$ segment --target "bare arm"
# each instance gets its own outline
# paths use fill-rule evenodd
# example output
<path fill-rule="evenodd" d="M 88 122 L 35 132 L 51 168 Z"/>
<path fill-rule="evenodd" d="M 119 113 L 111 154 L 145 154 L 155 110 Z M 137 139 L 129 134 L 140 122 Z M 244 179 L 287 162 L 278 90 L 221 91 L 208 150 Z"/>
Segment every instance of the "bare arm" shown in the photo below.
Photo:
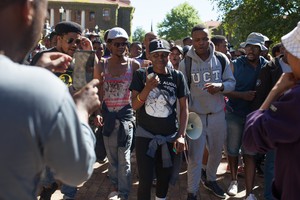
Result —
<path fill-rule="evenodd" d="M 53 72 L 60 72 L 62 73 L 66 71 L 72 60 L 72 59 L 73 58 L 66 54 L 58 52 L 47 52 L 43 53 L 35 65 L 48 69 Z"/>
<path fill-rule="evenodd" d="M 262 104 L 260 108 L 261 110 L 265 110 L 269 108 L 272 102 L 278 99 L 283 93 L 291 88 L 296 84 L 296 80 L 293 74 L 291 73 L 283 73 L 282 75 L 270 92 L 263 104 Z"/>
<path fill-rule="evenodd" d="M 188 119 L 188 102 L 187 97 L 183 97 L 179 99 L 180 114 L 179 127 L 179 136 L 175 142 L 174 143 L 173 148 L 176 149 L 176 154 L 177 152 L 181 152 L 185 150 L 186 150 L 185 141 L 186 131 Z"/>
<path fill-rule="evenodd" d="M 252 101 L 254 99 L 255 95 L 256 92 L 254 91 L 234 91 L 226 93 L 226 96 L 230 98 L 235 98 L 242 99 L 248 101 Z"/>

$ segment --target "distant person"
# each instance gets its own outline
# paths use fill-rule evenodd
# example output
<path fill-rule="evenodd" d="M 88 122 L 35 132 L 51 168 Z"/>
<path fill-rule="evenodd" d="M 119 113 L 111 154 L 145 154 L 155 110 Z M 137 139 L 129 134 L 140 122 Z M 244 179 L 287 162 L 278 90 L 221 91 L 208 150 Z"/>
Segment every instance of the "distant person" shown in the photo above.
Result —
<path fill-rule="evenodd" d="M 215 46 L 215 50 L 225 54 L 226 55 L 229 50 L 228 46 L 228 42 L 226 37 L 221 35 L 216 35 L 212 37 L 211 36 L 211 41 L 213 42 Z"/>
<path fill-rule="evenodd" d="M 101 60 L 104 55 L 105 48 L 103 42 L 99 39 L 95 39 L 92 41 L 93 49 L 95 52 L 96 50 L 96 55 L 99 60 Z"/>
<path fill-rule="evenodd" d="M 45 165 L 49 167 L 55 171 L 55 178 L 71 186 L 76 186 L 89 178 L 93 171 L 93 165 L 95 161 L 94 142 L 94 135 L 88 124 L 88 117 L 100 104 L 97 94 L 97 86 L 99 81 L 95 80 L 90 83 L 72 97 L 64 84 L 48 70 L 36 67 L 20 65 L 29 51 L 35 46 L 39 38 L 47 12 L 47 0 L 22 0 L 17 1 L 0 1 L 0 15 L 5 17 L 0 17 L 0 26 L 5 28 L 0 33 L 0 107 L 1 111 L 0 124 L 1 130 L 0 143 L 1 151 L 0 156 L 1 180 L 0 199 L 5 200 L 19 199 L 26 200 L 37 199 L 37 190 Z M 50 70 L 65 70 L 70 63 L 72 57 L 56 52 L 43 54 L 37 62 Z"/>
<path fill-rule="evenodd" d="M 269 61 L 272 59 L 272 56 L 269 52 L 270 45 L 273 44 L 273 41 L 268 38 L 268 37 L 264 35 L 264 42 L 265 40 L 264 44 L 267 49 L 268 50 L 262 51 L 262 56 Z"/>
<path fill-rule="evenodd" d="M 182 40 L 183 44 L 183 46 L 190 45 L 188 46 L 192 46 L 192 39 L 189 35 L 188 37 L 186 37 Z"/>
<path fill-rule="evenodd" d="M 129 49 L 130 57 L 131 58 L 140 58 L 142 55 L 143 51 L 142 44 L 139 42 L 132 42 L 130 45 Z"/>
<path fill-rule="evenodd" d="M 275 57 L 277 57 L 283 54 L 283 47 L 282 43 L 277 43 L 279 44 L 274 45 L 271 52 L 272 52 L 273 59 Z"/>
<path fill-rule="evenodd" d="M 170 52 L 171 50 L 169 57 L 170 62 L 171 62 L 174 69 L 178 70 L 179 68 L 179 64 L 180 62 L 183 58 L 183 50 L 181 46 L 176 45 L 173 47 L 171 47 Z"/>
<path fill-rule="evenodd" d="M 299 198 L 300 178 L 300 173 L 299 169 L 300 165 L 300 156 L 299 158 L 300 142 L 299 134 L 300 126 L 299 120 L 300 114 L 300 89 L 299 85 L 300 77 L 300 70 L 299 66 L 300 60 L 300 54 L 299 50 L 300 46 L 300 24 L 299 21 L 296 28 L 281 38 L 282 43 L 287 52 L 287 60 L 291 67 L 293 73 L 284 73 L 272 89 L 264 102 L 259 109 L 249 114 L 246 121 L 244 133 L 243 144 L 248 151 L 257 151 L 263 153 L 272 150 L 276 150 L 275 169 L 275 175 L 272 186 L 272 191 L 274 199 L 291 200 L 296 200 Z"/>
<path fill-rule="evenodd" d="M 176 45 L 174 40 L 168 40 L 169 44 L 170 44 L 170 48 L 174 47 Z"/>
<path fill-rule="evenodd" d="M 144 37 L 143 44 L 145 48 L 145 51 L 143 53 L 142 59 L 147 60 L 151 59 L 150 58 L 149 51 L 149 45 L 151 41 L 158 38 L 158 37 L 155 33 L 151 32 L 147 32 L 149 33 L 146 33 Z"/>

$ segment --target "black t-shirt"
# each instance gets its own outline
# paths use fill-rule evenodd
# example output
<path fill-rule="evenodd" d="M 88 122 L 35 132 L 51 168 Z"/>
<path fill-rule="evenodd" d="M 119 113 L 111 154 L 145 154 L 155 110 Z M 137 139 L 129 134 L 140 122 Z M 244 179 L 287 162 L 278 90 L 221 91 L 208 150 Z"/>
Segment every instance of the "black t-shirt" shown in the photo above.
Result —
<path fill-rule="evenodd" d="M 73 81 L 72 77 L 73 71 L 73 70 L 70 66 L 66 71 L 65 73 L 53 73 L 62 80 L 65 84 L 69 86 L 72 85 Z M 54 46 L 53 48 L 45 50 L 45 51 L 38 52 L 33 58 L 30 64 L 31 65 L 36 65 L 37 61 L 39 60 L 43 53 L 50 52 L 59 52 Z"/>
<path fill-rule="evenodd" d="M 178 124 L 176 116 L 176 100 L 189 94 L 187 84 L 182 73 L 173 69 L 166 68 L 168 69 L 168 74 L 157 74 L 160 80 L 158 87 L 153 89 L 149 94 L 144 104 L 141 108 L 137 110 L 137 119 L 138 125 L 155 135 L 162 135 L 166 136 L 172 134 L 176 132 L 178 128 Z M 146 77 L 146 68 L 141 68 L 134 73 L 133 79 L 130 86 L 130 91 L 134 90 L 140 92 L 142 91 L 145 85 Z M 148 67 L 148 74 L 153 73 L 153 67 Z"/>

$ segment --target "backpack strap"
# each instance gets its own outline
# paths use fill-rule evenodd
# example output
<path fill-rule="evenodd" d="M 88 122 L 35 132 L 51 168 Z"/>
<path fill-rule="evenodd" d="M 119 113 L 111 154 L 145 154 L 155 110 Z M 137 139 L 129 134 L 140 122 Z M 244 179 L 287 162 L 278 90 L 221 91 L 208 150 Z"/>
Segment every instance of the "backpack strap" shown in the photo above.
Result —
<path fill-rule="evenodd" d="M 191 73 L 192 59 L 191 57 L 186 55 L 185 59 L 184 57 L 185 69 L 186 71 L 187 83 L 190 90 L 191 80 Z"/>
<path fill-rule="evenodd" d="M 215 55 L 218 59 L 221 64 L 222 68 L 222 75 L 223 75 L 226 65 L 226 59 L 224 54 L 216 51 L 214 53 Z"/>

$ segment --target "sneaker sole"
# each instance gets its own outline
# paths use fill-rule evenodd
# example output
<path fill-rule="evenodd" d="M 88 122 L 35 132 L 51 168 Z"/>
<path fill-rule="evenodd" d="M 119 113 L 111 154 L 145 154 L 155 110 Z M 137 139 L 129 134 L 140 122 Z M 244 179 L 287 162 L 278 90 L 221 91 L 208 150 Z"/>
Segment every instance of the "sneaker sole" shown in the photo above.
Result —
<path fill-rule="evenodd" d="M 217 194 L 211 189 L 204 184 L 203 184 L 206 189 L 208 190 L 217 197 L 222 198 L 220 199 L 224 199 L 227 197 L 225 195 L 223 196 Z"/>

